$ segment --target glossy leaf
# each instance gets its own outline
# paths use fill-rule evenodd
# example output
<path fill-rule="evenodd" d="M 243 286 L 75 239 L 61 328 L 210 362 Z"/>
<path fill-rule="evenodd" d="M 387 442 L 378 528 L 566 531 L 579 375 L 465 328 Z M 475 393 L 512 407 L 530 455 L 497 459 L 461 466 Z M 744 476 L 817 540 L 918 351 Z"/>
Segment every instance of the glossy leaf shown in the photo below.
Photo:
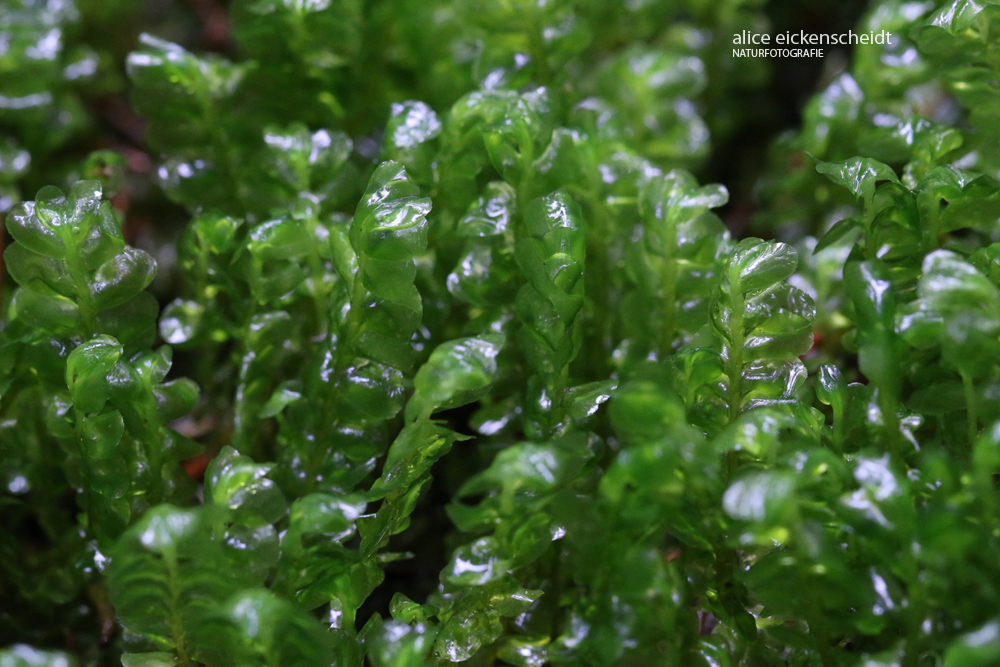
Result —
<path fill-rule="evenodd" d="M 810 296 L 784 281 L 797 269 L 798 257 L 794 249 L 781 243 L 747 239 L 737 244 L 726 264 L 712 313 L 712 329 L 721 344 L 725 377 L 725 400 L 731 422 L 745 409 L 778 404 L 792 400 L 806 373 L 798 357 L 809 349 L 813 341 L 811 326 L 816 310 Z"/>
<path fill-rule="evenodd" d="M 875 160 L 863 158 L 853 158 L 842 163 L 819 163 L 816 170 L 825 175 L 836 184 L 844 186 L 857 198 L 867 200 L 872 199 L 878 182 L 882 181 L 899 182 L 895 172 L 888 166 Z"/>
<path fill-rule="evenodd" d="M 209 629 L 204 625 L 212 614 L 216 614 L 231 594 L 248 583 L 248 573 L 231 567 L 219 541 L 212 541 L 205 522 L 211 521 L 208 510 L 194 511 L 164 505 L 152 510 L 123 536 L 112 555 L 112 565 L 108 571 L 110 595 L 122 624 L 133 631 L 142 633 L 161 649 L 175 652 L 181 664 L 199 655 L 201 650 L 211 646 L 211 641 L 199 640 L 199 633 Z"/>
<path fill-rule="evenodd" d="M 396 368 L 408 368 L 412 363 L 412 354 L 408 342 L 416 328 L 422 309 L 421 297 L 413 283 L 416 273 L 413 257 L 424 250 L 427 242 L 427 216 L 431 201 L 418 197 L 419 189 L 407 178 L 405 169 L 394 162 L 385 162 L 377 169 L 359 206 L 350 229 L 350 241 L 357 255 L 358 269 L 351 305 L 354 327 L 348 334 L 355 350 L 361 355 Z"/>
<path fill-rule="evenodd" d="M 479 337 L 458 339 L 444 344 L 435 349 L 426 363 L 418 371 L 414 379 L 415 391 L 407 405 L 406 414 L 408 420 L 426 419 L 437 410 L 458 407 L 477 400 L 488 391 L 497 371 L 496 358 L 505 342 L 503 335 L 488 335 Z"/>

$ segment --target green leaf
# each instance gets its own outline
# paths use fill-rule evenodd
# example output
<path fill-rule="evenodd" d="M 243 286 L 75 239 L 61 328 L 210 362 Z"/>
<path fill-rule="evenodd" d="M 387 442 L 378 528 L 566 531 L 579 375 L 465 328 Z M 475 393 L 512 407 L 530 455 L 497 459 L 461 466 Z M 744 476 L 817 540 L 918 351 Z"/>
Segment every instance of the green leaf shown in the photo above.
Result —
<path fill-rule="evenodd" d="M 124 422 L 120 413 L 115 411 L 105 413 L 88 417 L 83 420 L 83 443 L 86 456 L 95 460 L 104 460 L 111 456 L 124 434 Z"/>
<path fill-rule="evenodd" d="M 121 537 L 110 554 L 111 560 L 107 570 L 108 591 L 117 615 L 124 627 L 141 634 L 162 650 L 176 652 L 180 664 L 196 657 L 214 644 L 209 620 L 235 591 L 252 584 L 252 576 L 246 569 L 232 568 L 219 541 L 211 538 L 214 507 L 185 511 L 169 505 L 161 505 L 150 510 Z"/>
<path fill-rule="evenodd" d="M 746 239 L 739 243 L 733 251 L 726 268 L 727 277 L 731 275 L 730 281 L 734 289 L 738 286 L 739 290 L 744 294 L 758 291 L 788 278 L 798 268 L 798 255 L 794 248 L 784 243 L 771 243 L 763 242 L 758 239 Z"/>
<path fill-rule="evenodd" d="M 427 419 L 438 410 L 458 407 L 477 400 L 489 391 L 497 372 L 496 358 L 505 343 L 504 336 L 497 334 L 487 334 L 482 336 L 458 339 L 442 344 L 435 349 L 428 360 L 418 371 L 414 379 L 414 393 L 406 405 L 406 417 L 409 422 L 421 419 Z"/>
<path fill-rule="evenodd" d="M 818 253 L 825 249 L 834 245 L 846 237 L 855 230 L 861 228 L 862 221 L 856 217 L 852 216 L 843 219 L 835 223 L 818 241 L 814 249 L 814 253 Z"/>
<path fill-rule="evenodd" d="M 266 477 L 274 465 L 269 464 L 257 465 L 248 457 L 240 455 L 231 447 L 227 446 L 214 458 L 205 473 L 206 487 L 205 494 L 214 504 L 225 506 L 234 511 L 243 523 L 253 526 L 279 522 L 287 513 L 287 503 L 284 496 L 274 482 Z"/>
<path fill-rule="evenodd" d="M 162 448 L 169 442 L 176 442 L 181 439 L 163 426 L 168 421 L 188 413 L 195 405 L 199 397 L 198 387 L 191 381 L 184 378 L 165 383 L 161 382 L 172 366 L 172 350 L 166 345 L 155 350 L 140 353 L 127 360 L 119 359 L 108 377 L 110 398 L 125 419 L 126 428 L 149 446 Z M 184 458 L 184 452 L 171 452 L 179 458 Z"/>
<path fill-rule="evenodd" d="M 517 217 L 517 201 L 514 189 L 506 183 L 496 181 L 488 183 L 476 201 L 470 204 L 465 214 L 457 223 L 456 234 L 466 240 L 465 246 L 446 282 L 448 290 L 455 298 L 473 305 L 487 307 L 509 303 L 516 293 L 520 279 L 514 259 L 514 224 Z"/>
<path fill-rule="evenodd" d="M 154 343 L 156 332 L 156 321 L 159 307 L 155 298 L 149 292 L 143 291 L 125 303 L 113 308 L 98 313 L 94 319 L 94 329 L 107 332 L 115 336 L 122 343 L 127 355 L 149 347 Z"/>
<path fill-rule="evenodd" d="M 416 329 L 422 312 L 421 298 L 413 283 L 416 273 L 414 257 L 423 251 L 427 242 L 427 215 L 430 210 L 430 200 L 418 197 L 419 188 L 409 180 L 403 167 L 391 161 L 382 164 L 377 168 L 359 205 L 350 228 L 350 242 L 357 256 L 358 270 L 351 302 L 352 320 L 356 328 L 349 331 L 351 346 L 361 355 L 395 368 L 408 368 L 412 363 L 412 352 L 409 348 L 409 341 Z"/>
<path fill-rule="evenodd" d="M 568 414 L 575 419 L 584 419 L 595 414 L 601 405 L 610 399 L 618 385 L 617 381 L 607 380 L 581 385 L 568 390 L 566 399 Z"/>
<path fill-rule="evenodd" d="M 121 231 L 109 205 L 101 200 L 101 187 L 99 181 L 79 181 L 65 194 L 53 187 L 41 188 L 34 202 L 23 203 L 8 219 L 8 227 L 18 243 L 5 253 L 14 277 L 23 283 L 14 300 L 14 314 L 26 322 L 61 337 L 89 338 L 96 334 L 108 334 L 118 339 L 129 353 L 150 342 L 155 335 L 151 328 L 155 320 L 156 301 L 143 292 L 154 276 L 156 264 L 145 252 L 125 246 Z"/>
<path fill-rule="evenodd" d="M 843 378 L 841 371 L 835 366 L 831 365 L 825 365 L 820 368 L 819 380 L 817 386 L 817 396 L 820 401 L 827 405 L 835 405 L 843 406 L 846 398 L 846 383 Z"/>
<path fill-rule="evenodd" d="M 797 388 L 805 378 L 806 371 L 798 357 L 808 351 L 813 341 L 812 324 L 816 311 L 814 302 L 808 295 L 784 281 L 794 272 L 798 264 L 797 252 L 786 244 L 746 238 L 735 247 L 726 265 L 711 316 L 712 330 L 723 348 L 725 400 L 731 423 L 745 409 L 781 404 L 793 400 Z"/>
<path fill-rule="evenodd" d="M 165 342 L 172 345 L 182 344 L 191 341 L 198 333 L 204 313 L 204 307 L 197 301 L 176 299 L 164 308 L 159 321 L 159 333 Z"/>
<path fill-rule="evenodd" d="M 915 29 L 916 38 L 921 47 L 931 53 L 944 53 L 960 51 L 971 46 L 976 42 L 985 42 L 990 23 L 998 18 L 996 9 L 988 4 L 982 4 L 969 0 L 953 0 L 945 4 L 924 22 Z"/>
<path fill-rule="evenodd" d="M 847 291 L 855 306 L 859 335 L 859 365 L 862 372 L 884 391 L 898 397 L 900 380 L 899 361 L 899 344 L 894 335 L 895 297 L 891 283 L 885 277 L 886 271 L 882 263 L 868 262 L 849 262 L 845 267 L 845 283 Z"/>
<path fill-rule="evenodd" d="M 65 256 L 66 244 L 58 230 L 65 223 L 53 208 L 50 200 L 54 198 L 62 198 L 59 192 L 47 189 L 39 193 L 40 201 L 23 203 L 13 210 L 7 218 L 7 228 L 13 238 L 27 249 L 40 255 L 61 259 Z"/>
<path fill-rule="evenodd" d="M 77 304 L 71 299 L 57 295 L 48 290 L 44 291 L 36 289 L 23 289 L 16 292 L 12 301 L 13 316 L 18 317 L 36 326 L 60 336 L 70 336 L 84 327 Z"/>
<path fill-rule="evenodd" d="M 322 129 L 312 133 L 302 124 L 294 124 L 287 130 L 270 127 L 264 131 L 264 142 L 269 151 L 274 174 L 286 184 L 292 195 L 308 192 L 326 199 L 342 185 L 337 181 L 354 145 L 346 134 Z"/>
<path fill-rule="evenodd" d="M 911 340 L 919 335 L 917 318 L 906 316 L 919 313 L 926 319 L 939 323 L 927 329 L 928 333 L 936 333 L 940 340 L 946 363 L 973 377 L 979 377 L 987 373 L 1000 346 L 1000 293 L 995 286 L 973 266 L 950 251 L 938 250 L 926 256 L 923 263 L 923 274 L 917 288 L 920 299 L 912 304 L 903 316 L 901 327 L 904 336 Z"/>
<path fill-rule="evenodd" d="M 356 495 L 342 496 L 320 493 L 313 493 L 298 499 L 293 503 L 290 512 L 290 530 L 295 534 L 301 536 L 318 533 L 338 542 L 346 540 L 355 532 L 355 522 L 362 514 L 367 504 L 365 499 Z"/>
<path fill-rule="evenodd" d="M 867 201 L 872 199 L 878 182 L 883 181 L 898 182 L 898 178 L 892 168 L 880 162 L 869 158 L 854 157 L 841 163 L 827 162 L 821 162 L 816 166 L 817 171 L 825 175 L 833 182 L 850 190 L 855 197 Z"/>
<path fill-rule="evenodd" d="M 154 277 L 156 269 L 155 261 L 146 252 L 127 247 L 123 251 L 97 268 L 91 290 L 91 295 L 96 307 L 102 309 L 112 308 L 126 302 L 147 287 Z"/>
<path fill-rule="evenodd" d="M 584 270 L 586 251 L 581 212 L 575 202 L 562 191 L 530 202 L 516 234 L 515 257 L 528 282 L 517 293 L 516 308 L 522 326 L 518 332 L 517 343 L 528 362 L 539 378 L 532 393 L 552 392 L 557 394 L 555 400 L 536 398 L 526 421 L 526 429 L 530 437 L 542 438 L 560 430 L 561 393 L 558 378 L 579 352 L 582 342 L 581 314 L 584 304 Z"/>
<path fill-rule="evenodd" d="M 176 144 L 193 145 L 210 139 L 211 106 L 233 94 L 243 75 L 243 70 L 218 57 L 200 58 L 177 45 L 143 33 L 138 39 L 143 50 L 131 53 L 127 60 L 127 71 L 135 87 L 132 102 L 139 113 L 154 119 L 155 123 L 149 130 L 149 136 L 157 149 L 172 149 Z"/>
<path fill-rule="evenodd" d="M 334 635 L 327 633 L 316 619 L 294 602 L 280 598 L 265 589 L 243 591 L 232 597 L 220 611 L 214 622 L 219 626 L 216 643 L 206 652 L 217 659 L 233 660 L 242 665 L 269 665 L 278 664 L 300 667 L 333 664 Z"/>
<path fill-rule="evenodd" d="M 924 219 L 933 220 L 935 230 L 939 233 L 966 228 L 981 228 L 990 224 L 1000 215 L 1000 186 L 994 178 L 950 166 L 937 166 L 930 170 L 917 184 L 917 199 Z"/>
<path fill-rule="evenodd" d="M 538 495 L 548 493 L 576 478 L 593 460 L 595 453 L 584 434 L 576 433 L 548 443 L 518 443 L 499 452 L 488 469 L 468 479 L 458 491 L 458 498 L 501 489 L 507 495 L 516 493 Z"/>
<path fill-rule="evenodd" d="M 412 487 L 429 471 L 432 465 L 449 451 L 453 443 L 467 438 L 427 420 L 419 419 L 407 424 L 394 441 L 389 451 L 381 477 L 374 483 L 368 496 L 370 500 L 376 500 Z"/>
<path fill-rule="evenodd" d="M 376 419 L 388 419 L 397 414 L 404 405 L 404 380 L 402 372 L 390 366 L 362 359 L 358 364 L 348 367 L 344 373 L 344 400 L 362 413 Z"/>
<path fill-rule="evenodd" d="M 264 418 L 274 417 L 282 412 L 286 406 L 302 398 L 301 388 L 296 383 L 286 382 L 278 387 L 264 406 L 259 413 L 259 417 Z"/>
<path fill-rule="evenodd" d="M 429 475 L 417 479 L 416 483 L 408 487 L 404 487 L 402 492 L 390 501 L 383 502 L 376 514 L 359 517 L 358 526 L 362 538 L 361 553 L 366 558 L 371 558 L 379 549 L 387 544 L 390 536 L 402 532 L 410 525 L 410 516 L 414 510 L 418 499 L 424 488 L 430 480 Z"/>
<path fill-rule="evenodd" d="M 234 403 L 234 427 L 233 445 L 239 452 L 252 453 L 261 435 L 258 428 L 261 410 L 271 397 L 277 383 L 275 375 L 277 368 L 290 352 L 285 346 L 288 332 L 293 325 L 291 316 L 286 310 L 254 314 L 244 338 L 244 352 L 239 371 L 239 382 Z"/>
<path fill-rule="evenodd" d="M 62 296 L 70 297 L 74 296 L 74 281 L 67 271 L 65 264 L 53 258 L 29 250 L 26 246 L 20 243 L 15 243 L 6 250 L 4 256 L 6 266 L 11 275 L 18 284 L 27 286 L 37 281 L 42 283 Z M 37 291 L 44 292 L 44 288 Z"/>
<path fill-rule="evenodd" d="M 101 184 L 101 189 L 110 196 L 120 191 L 125 177 L 126 162 L 121 153 L 114 150 L 98 150 L 89 154 L 84 162 L 81 177 L 86 180 L 99 180 Z"/>
<path fill-rule="evenodd" d="M 624 298 L 622 305 L 623 323 L 631 333 L 629 352 L 638 361 L 653 351 L 664 356 L 686 341 L 707 321 L 710 298 L 718 280 L 725 252 L 729 244 L 729 236 L 721 222 L 707 210 L 728 202 L 728 193 L 722 185 L 699 186 L 693 176 L 684 170 L 676 169 L 664 175 L 658 174 L 644 177 L 639 186 L 639 210 L 643 224 L 643 235 L 627 248 L 626 273 L 636 290 Z"/>
<path fill-rule="evenodd" d="M 397 620 L 389 620 L 379 625 L 367 640 L 369 658 L 375 667 L 424 667 L 431 664 L 429 656 L 437 634 L 437 629 L 433 626 L 422 623 L 410 624 Z"/>
<path fill-rule="evenodd" d="M 482 646 L 492 642 L 504 631 L 500 617 L 512 617 L 524 612 L 541 595 L 539 591 L 521 589 L 512 578 L 507 577 L 491 585 L 474 588 L 456 599 L 450 601 L 450 616 L 440 629 L 435 644 L 435 652 L 438 657 L 453 662 L 461 662 L 467 660 Z"/>
<path fill-rule="evenodd" d="M 360 257 L 386 260 L 405 261 L 422 251 L 426 245 L 426 215 L 430 210 L 430 201 L 417 197 L 419 189 L 407 179 L 404 167 L 390 161 L 380 165 L 371 179 L 366 193 L 358 207 L 351 229 L 351 242 Z M 372 280 L 377 284 L 377 280 L 372 275 Z"/>
<path fill-rule="evenodd" d="M 103 406 L 108 397 L 108 375 L 117 362 L 123 351 L 117 340 L 109 336 L 100 336 L 77 347 L 69 356 L 66 367 L 66 383 L 70 390 L 76 409 L 84 413 L 97 411 Z"/>

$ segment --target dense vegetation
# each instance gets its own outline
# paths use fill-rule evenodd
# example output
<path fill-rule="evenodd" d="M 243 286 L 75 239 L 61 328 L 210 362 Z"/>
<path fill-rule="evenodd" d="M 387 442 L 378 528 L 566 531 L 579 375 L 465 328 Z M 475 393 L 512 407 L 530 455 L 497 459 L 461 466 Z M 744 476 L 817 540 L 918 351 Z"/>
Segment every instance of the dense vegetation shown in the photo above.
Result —
<path fill-rule="evenodd" d="M 0 666 L 417 667 L 435 665 L 985 667 L 1000 664 L 1000 32 L 997 0 L 875 1 L 852 27 L 895 34 L 892 44 L 858 46 L 839 67 L 833 57 L 797 128 L 783 132 L 749 171 L 753 194 L 731 206 L 726 186 L 698 183 L 769 107 L 770 63 L 729 57 L 732 33 L 766 30 L 777 14 L 755 1 L 275 0 L 192 1 L 205 33 L 186 47 L 179 6 L 118 0 L 0 0 L 0 212 L 5 220 L 0 337 L 0 640 Z"/>

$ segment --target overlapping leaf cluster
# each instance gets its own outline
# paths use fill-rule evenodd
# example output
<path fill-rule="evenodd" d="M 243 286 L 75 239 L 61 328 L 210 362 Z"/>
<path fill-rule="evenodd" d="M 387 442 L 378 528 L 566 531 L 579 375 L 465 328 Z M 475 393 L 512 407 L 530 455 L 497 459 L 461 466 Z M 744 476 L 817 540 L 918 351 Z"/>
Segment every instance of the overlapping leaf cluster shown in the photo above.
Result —
<path fill-rule="evenodd" d="M 126 242 L 104 153 L 87 163 L 111 188 L 89 179 L 14 205 L 26 163 L 3 182 L 10 195 L 3 326 L 0 330 L 1 593 L 0 664 L 254 665 L 414 667 L 460 663 L 472 665 L 990 665 L 1000 659 L 1000 503 L 994 479 L 1000 471 L 1000 250 L 992 242 L 998 216 L 993 5 L 879 2 L 862 24 L 903 36 L 887 46 L 859 48 L 854 66 L 808 104 L 803 130 L 776 145 L 757 222 L 783 240 L 734 239 L 713 211 L 729 200 L 723 185 L 700 185 L 691 173 L 732 126 L 733 88 L 759 78 L 759 62 L 728 60 L 710 45 L 760 18 L 750 6 L 595 2 L 233 2 L 234 58 L 198 53 L 147 34 L 126 62 L 135 110 L 146 117 L 158 186 L 191 216 L 175 251 L 178 285 L 162 310 L 148 291 L 157 262 Z M 73 14 L 21 0 L 1 34 L 18 36 Z M 13 58 L 9 69 L 61 101 L 71 93 Z M 433 583 L 406 572 L 412 563 L 441 570 Z M 193 381 L 171 375 L 173 351 Z M 10 52 L 34 61 L 40 42 Z"/>

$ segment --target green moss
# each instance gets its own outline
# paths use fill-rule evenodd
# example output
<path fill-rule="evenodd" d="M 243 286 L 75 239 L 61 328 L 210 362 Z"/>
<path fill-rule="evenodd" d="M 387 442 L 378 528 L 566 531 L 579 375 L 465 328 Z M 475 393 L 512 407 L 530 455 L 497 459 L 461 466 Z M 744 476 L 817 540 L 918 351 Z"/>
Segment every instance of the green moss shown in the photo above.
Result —
<path fill-rule="evenodd" d="M 0 665 L 420 667 L 425 665 L 606 666 L 986 667 L 1000 660 L 1000 249 L 999 14 L 994 4 L 875 2 L 857 29 L 892 31 L 892 44 L 857 46 L 852 64 L 805 104 L 802 127 L 777 139 L 767 165 L 752 165 L 758 199 L 748 232 L 723 225 L 728 189 L 698 182 L 716 143 L 738 130 L 745 89 L 764 85 L 767 63 L 729 58 L 729 37 L 765 20 L 757 2 L 251 1 L 231 2 L 232 43 L 224 54 L 203 52 L 144 34 L 128 57 L 88 36 L 97 28 L 137 25 L 140 6 L 0 1 L 0 208 L 6 222 L 0 351 L 0 641 Z M 117 152 L 89 112 L 124 91 L 147 124 L 145 141 Z"/>

